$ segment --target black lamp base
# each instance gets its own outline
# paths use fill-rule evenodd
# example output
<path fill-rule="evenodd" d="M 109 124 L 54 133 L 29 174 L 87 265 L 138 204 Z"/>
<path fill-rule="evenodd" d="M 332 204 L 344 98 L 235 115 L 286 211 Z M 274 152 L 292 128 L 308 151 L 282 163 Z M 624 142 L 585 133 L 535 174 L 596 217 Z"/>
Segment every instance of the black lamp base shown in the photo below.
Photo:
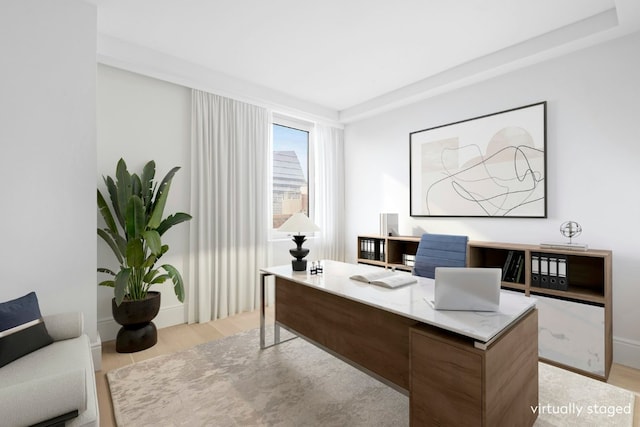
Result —
<path fill-rule="evenodd" d="M 310 249 L 302 248 L 302 244 L 306 239 L 304 235 L 294 235 L 292 240 L 296 243 L 297 247 L 292 249 L 289 251 L 292 256 L 296 258 L 295 260 L 292 260 L 292 271 L 306 271 L 307 265 L 307 261 L 303 259 L 309 252 Z"/>
<path fill-rule="evenodd" d="M 306 271 L 307 267 L 307 260 L 293 260 L 291 261 L 292 265 L 292 270 L 295 271 Z"/>

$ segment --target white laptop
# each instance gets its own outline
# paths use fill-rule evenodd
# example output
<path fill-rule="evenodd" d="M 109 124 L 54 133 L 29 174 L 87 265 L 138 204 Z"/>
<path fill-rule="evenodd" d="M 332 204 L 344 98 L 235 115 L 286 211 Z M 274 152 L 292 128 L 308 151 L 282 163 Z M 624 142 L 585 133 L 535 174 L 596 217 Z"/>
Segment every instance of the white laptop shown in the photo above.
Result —
<path fill-rule="evenodd" d="M 433 304 L 434 308 L 438 310 L 492 311 L 497 311 L 499 307 L 501 279 L 502 273 L 500 268 L 472 268 L 436 267 L 435 272 L 435 292 Z"/>

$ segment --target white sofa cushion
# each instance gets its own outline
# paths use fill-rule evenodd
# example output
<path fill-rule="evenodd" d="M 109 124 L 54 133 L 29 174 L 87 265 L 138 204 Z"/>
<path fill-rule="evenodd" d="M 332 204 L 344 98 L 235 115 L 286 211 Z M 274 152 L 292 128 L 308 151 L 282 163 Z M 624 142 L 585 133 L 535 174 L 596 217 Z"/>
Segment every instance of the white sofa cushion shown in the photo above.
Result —
<path fill-rule="evenodd" d="M 81 312 L 68 312 L 58 314 L 43 316 L 43 319 L 49 334 L 54 341 L 64 340 L 78 337 L 83 334 L 84 326 L 83 316 Z"/>
<path fill-rule="evenodd" d="M 89 340 L 88 336 L 83 334 L 76 338 L 58 341 L 16 360 L 0 369 L 0 414 L 6 414 L 2 421 L 2 425 L 13 426 L 29 425 L 62 415 L 77 409 L 81 414 L 66 425 L 76 426 L 97 425 L 98 413 L 94 371 Z"/>

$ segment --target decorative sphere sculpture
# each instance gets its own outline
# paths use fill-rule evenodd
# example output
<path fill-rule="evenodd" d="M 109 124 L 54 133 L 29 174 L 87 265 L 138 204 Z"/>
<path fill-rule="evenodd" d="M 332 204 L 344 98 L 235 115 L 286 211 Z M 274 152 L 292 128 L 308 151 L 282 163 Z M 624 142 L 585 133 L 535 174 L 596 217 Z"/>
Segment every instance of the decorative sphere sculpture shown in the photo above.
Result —
<path fill-rule="evenodd" d="M 568 238 L 571 243 L 571 239 L 580 235 L 582 231 L 582 227 L 577 222 L 573 221 L 567 221 L 562 223 L 560 227 L 560 231 L 563 236 Z"/>

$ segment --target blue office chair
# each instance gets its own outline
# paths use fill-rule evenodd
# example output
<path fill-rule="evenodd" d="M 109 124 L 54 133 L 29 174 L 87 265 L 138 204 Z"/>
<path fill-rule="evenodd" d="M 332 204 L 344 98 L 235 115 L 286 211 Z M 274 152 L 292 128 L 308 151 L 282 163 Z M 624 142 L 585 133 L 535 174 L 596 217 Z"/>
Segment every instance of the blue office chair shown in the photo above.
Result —
<path fill-rule="evenodd" d="M 423 233 L 419 243 L 415 259 L 415 265 L 413 271 L 414 275 L 430 278 L 435 278 L 435 267 L 466 267 L 466 259 L 468 236 L 447 235 Z"/>

